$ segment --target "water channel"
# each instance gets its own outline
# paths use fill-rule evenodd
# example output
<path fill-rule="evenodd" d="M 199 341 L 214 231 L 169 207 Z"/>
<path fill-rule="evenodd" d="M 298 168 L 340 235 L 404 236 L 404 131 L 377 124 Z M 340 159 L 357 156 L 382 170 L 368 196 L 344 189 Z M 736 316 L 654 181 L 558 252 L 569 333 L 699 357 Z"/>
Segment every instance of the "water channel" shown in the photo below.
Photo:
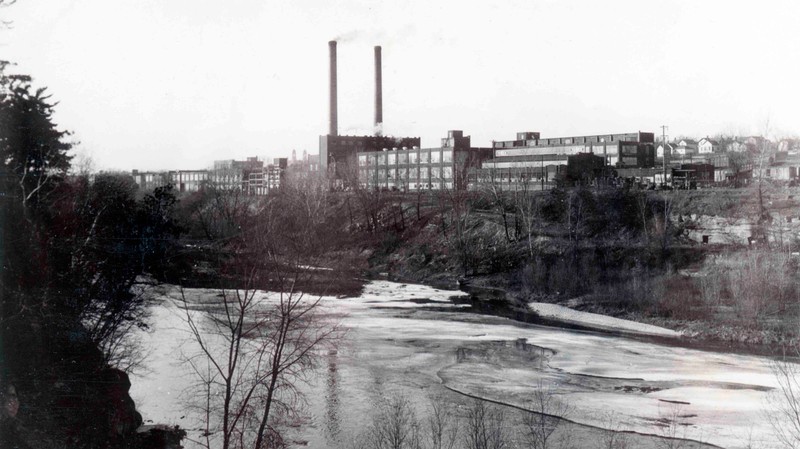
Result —
<path fill-rule="evenodd" d="M 320 365 L 303 388 L 308 402 L 303 413 L 288 425 L 286 434 L 295 447 L 347 447 L 348 441 L 366 427 L 380 399 L 399 394 L 409 398 L 423 417 L 431 399 L 445 402 L 455 410 L 464 410 L 476 396 L 505 407 L 511 429 L 518 423 L 518 407 L 525 408 L 534 390 L 544 386 L 572 407 L 560 432 L 572 438 L 574 447 L 599 447 L 603 427 L 630 432 L 631 447 L 661 447 L 662 436 L 676 436 L 688 440 L 686 447 L 777 447 L 768 420 L 768 397 L 777 385 L 768 358 L 730 353 L 706 351 L 630 336 L 528 324 L 506 318 L 473 313 L 468 304 L 450 299 L 463 293 L 385 281 L 370 281 L 358 298 L 325 298 L 324 305 L 327 315 L 340 322 L 347 332 L 337 349 L 321 354 Z M 144 416 L 154 421 L 188 428 L 191 439 L 200 437 L 200 416 L 185 407 L 192 376 L 180 359 L 189 341 L 181 309 L 173 302 L 180 294 L 175 286 L 159 286 L 148 293 L 158 301 L 152 308 L 151 331 L 140 336 L 145 347 L 152 349 L 144 371 L 132 377 L 132 394 Z M 215 293 L 208 289 L 185 290 L 187 297 L 212 299 Z"/>

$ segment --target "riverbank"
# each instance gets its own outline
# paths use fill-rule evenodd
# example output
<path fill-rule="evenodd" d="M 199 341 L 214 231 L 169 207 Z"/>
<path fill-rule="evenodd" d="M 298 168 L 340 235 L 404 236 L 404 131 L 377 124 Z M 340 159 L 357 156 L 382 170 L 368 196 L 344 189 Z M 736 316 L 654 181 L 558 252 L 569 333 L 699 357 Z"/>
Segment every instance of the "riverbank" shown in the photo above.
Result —
<path fill-rule="evenodd" d="M 532 284 L 533 269 L 526 267 L 509 271 L 465 277 L 459 276 L 445 249 L 425 267 L 416 265 L 413 245 L 406 245 L 399 252 L 380 259 L 375 257 L 366 277 L 391 279 L 403 282 L 418 282 L 438 287 L 458 288 L 474 296 L 476 309 L 483 313 L 496 314 L 527 322 L 547 323 L 559 326 L 603 330 L 574 320 L 565 315 L 584 312 L 669 329 L 686 344 L 710 349 L 781 357 L 800 344 L 800 289 L 792 281 L 798 273 L 798 259 L 788 254 L 757 248 L 741 248 L 705 254 L 702 248 L 687 247 L 684 268 L 650 269 L 631 267 L 627 279 L 608 279 L 608 283 L 599 282 L 591 289 L 577 296 L 556 291 L 544 293 Z M 529 303 L 549 304 L 541 307 L 553 309 L 563 307 L 561 316 L 529 310 Z M 548 276 L 554 276 L 564 264 L 565 255 L 551 260 Z M 571 276 L 580 277 L 580 273 L 565 274 L 565 284 Z M 627 248 L 626 253 L 636 255 L 636 250 Z M 588 249 L 588 254 L 598 254 L 595 250 Z"/>

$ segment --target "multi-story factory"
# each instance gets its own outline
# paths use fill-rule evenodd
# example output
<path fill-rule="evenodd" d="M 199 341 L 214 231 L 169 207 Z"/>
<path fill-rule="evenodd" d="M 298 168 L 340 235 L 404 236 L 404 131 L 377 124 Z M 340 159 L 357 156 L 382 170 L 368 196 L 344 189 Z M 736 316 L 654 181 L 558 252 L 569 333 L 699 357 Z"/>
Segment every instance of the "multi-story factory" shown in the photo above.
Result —
<path fill-rule="evenodd" d="M 173 185 L 176 190 L 180 192 L 193 192 L 201 190 L 209 178 L 209 172 L 206 170 L 185 170 L 163 171 L 149 171 L 141 172 L 137 170 L 132 170 L 131 175 L 138 188 L 143 191 L 151 191 L 159 187 L 165 186 L 169 184 Z"/>
<path fill-rule="evenodd" d="M 266 195 L 272 190 L 279 188 L 284 179 L 288 164 L 288 158 L 276 158 L 273 163 L 265 166 L 264 162 L 255 157 L 249 157 L 245 160 L 239 161 L 233 159 L 215 161 L 212 170 L 179 170 L 155 172 L 141 172 L 137 170 L 132 171 L 133 179 L 141 191 L 151 191 L 156 188 L 172 184 L 177 192 L 195 192 L 200 191 L 210 185 L 221 190 L 239 190 L 249 195 Z"/>
<path fill-rule="evenodd" d="M 359 174 L 359 180 L 362 186 L 369 188 L 383 188 L 402 191 L 426 189 L 466 189 L 469 170 L 491 156 L 492 148 L 475 148 L 471 146 L 471 138 L 459 130 L 448 131 L 448 136 L 442 139 L 440 148 L 424 148 L 394 149 L 382 151 L 362 151 L 357 153 Z"/>
<path fill-rule="evenodd" d="M 482 162 L 479 169 L 475 170 L 473 181 L 482 184 L 490 183 L 504 189 L 513 189 L 519 185 L 545 188 L 554 182 L 559 173 L 564 173 L 569 157 L 581 154 L 590 154 L 601 157 L 606 166 L 614 168 L 635 168 L 654 167 L 655 161 L 654 134 L 645 132 L 548 138 L 540 138 L 540 132 L 519 132 L 514 140 L 493 142 L 493 157 Z"/>
<path fill-rule="evenodd" d="M 285 175 L 288 165 L 288 158 L 274 158 L 273 163 L 262 167 L 262 170 L 249 171 L 247 182 L 242 186 L 242 191 L 249 195 L 267 195 L 272 191 L 280 187 Z"/>
<path fill-rule="evenodd" d="M 213 185 L 219 189 L 224 190 L 247 189 L 251 174 L 263 172 L 264 167 L 264 163 L 256 157 L 249 157 L 243 161 L 237 161 L 233 159 L 227 160 L 220 160 L 214 161 L 213 169 L 211 172 L 210 180 Z"/>

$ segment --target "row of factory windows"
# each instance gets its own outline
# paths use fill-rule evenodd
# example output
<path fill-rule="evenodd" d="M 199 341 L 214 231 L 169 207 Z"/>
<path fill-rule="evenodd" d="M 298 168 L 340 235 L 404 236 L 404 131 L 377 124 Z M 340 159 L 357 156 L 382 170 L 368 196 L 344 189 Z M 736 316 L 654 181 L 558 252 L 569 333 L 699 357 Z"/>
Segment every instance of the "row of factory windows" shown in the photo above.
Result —
<path fill-rule="evenodd" d="M 386 181 L 382 181 L 377 183 L 373 181 L 367 182 L 362 182 L 362 187 L 377 188 L 386 188 L 394 190 L 406 191 L 411 190 L 426 190 L 453 189 L 453 183 L 451 182 L 436 180 L 429 182 L 426 180 L 421 182 L 411 181 L 395 181 L 390 180 Z"/>
<path fill-rule="evenodd" d="M 363 154 L 358 155 L 359 166 L 391 165 L 400 164 L 418 164 L 437 163 L 442 162 L 449 163 L 453 161 L 453 154 L 452 150 L 433 149 L 423 150 L 397 151 Z"/>
<path fill-rule="evenodd" d="M 452 167 L 423 167 L 407 169 L 407 168 L 374 169 L 362 170 L 360 171 L 362 179 L 366 179 L 371 180 L 376 178 L 380 180 L 389 179 L 421 179 L 425 180 L 430 178 L 435 179 L 452 179 L 453 173 Z"/>
<path fill-rule="evenodd" d="M 204 171 L 199 172 L 177 172 L 176 175 L 177 179 L 184 182 L 189 181 L 203 181 L 208 179 L 208 173 Z"/>
<path fill-rule="evenodd" d="M 561 137 L 553 138 L 540 138 L 538 132 L 523 132 L 517 134 L 517 140 L 497 141 L 493 141 L 493 148 L 500 149 L 504 148 L 554 146 L 581 144 L 588 145 L 606 145 L 611 144 L 616 145 L 617 142 L 642 143 L 654 143 L 654 133 L 646 133 L 642 132 L 634 133 L 587 136 Z"/>

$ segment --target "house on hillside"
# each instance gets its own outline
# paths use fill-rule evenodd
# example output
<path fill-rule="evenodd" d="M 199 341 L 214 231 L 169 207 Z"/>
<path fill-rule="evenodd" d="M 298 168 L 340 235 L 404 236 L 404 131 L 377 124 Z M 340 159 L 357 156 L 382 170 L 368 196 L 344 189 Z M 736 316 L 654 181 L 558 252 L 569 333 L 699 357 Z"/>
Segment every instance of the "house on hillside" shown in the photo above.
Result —
<path fill-rule="evenodd" d="M 753 152 L 759 152 L 763 150 L 769 150 L 772 144 L 769 140 L 761 136 L 751 136 L 743 139 L 743 143 L 746 150 Z"/>
<path fill-rule="evenodd" d="M 782 152 L 786 152 L 791 155 L 795 155 L 800 154 L 800 139 L 790 138 L 792 139 L 783 139 L 778 143 L 777 147 L 777 151 Z"/>
<path fill-rule="evenodd" d="M 688 155 L 692 155 L 697 154 L 698 146 L 697 141 L 689 139 L 683 139 L 678 142 L 674 149 L 675 149 L 673 154 Z"/>
<path fill-rule="evenodd" d="M 657 146 L 656 151 L 656 157 L 660 159 L 664 158 L 664 151 L 665 145 L 662 143 Z M 668 156 L 675 154 L 675 144 L 670 143 L 666 143 L 667 153 Z"/>
<path fill-rule="evenodd" d="M 726 143 L 723 148 L 727 152 L 737 152 L 737 153 L 745 151 L 747 149 L 744 143 L 737 139 L 735 139 Z"/>
<path fill-rule="evenodd" d="M 698 154 L 707 154 L 716 153 L 720 151 L 720 144 L 718 141 L 710 139 L 707 137 L 700 140 L 698 144 Z"/>

